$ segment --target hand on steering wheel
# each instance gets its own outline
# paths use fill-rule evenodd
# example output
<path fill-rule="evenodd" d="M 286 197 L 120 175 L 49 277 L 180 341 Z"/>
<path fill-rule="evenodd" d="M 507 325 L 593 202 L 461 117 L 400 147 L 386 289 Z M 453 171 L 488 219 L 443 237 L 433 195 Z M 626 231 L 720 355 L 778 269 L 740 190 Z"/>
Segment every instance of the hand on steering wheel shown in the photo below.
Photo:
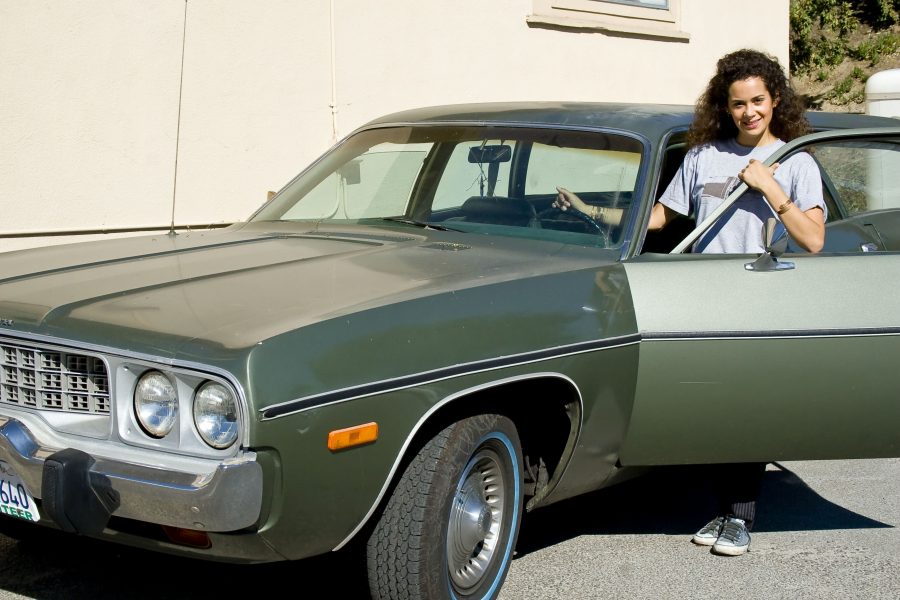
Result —
<path fill-rule="evenodd" d="M 591 208 L 574 193 L 562 187 L 557 187 L 558 194 L 557 199 L 553 202 L 552 207 L 556 208 L 564 212 L 571 208 L 588 216 Z"/>
<path fill-rule="evenodd" d="M 557 187 L 558 195 L 557 199 L 551 204 L 549 210 L 554 209 L 568 214 L 586 223 L 590 230 L 597 234 L 605 237 L 607 245 L 609 241 L 609 232 L 607 227 L 590 216 L 592 208 L 584 202 L 574 193 L 564 188 Z"/>

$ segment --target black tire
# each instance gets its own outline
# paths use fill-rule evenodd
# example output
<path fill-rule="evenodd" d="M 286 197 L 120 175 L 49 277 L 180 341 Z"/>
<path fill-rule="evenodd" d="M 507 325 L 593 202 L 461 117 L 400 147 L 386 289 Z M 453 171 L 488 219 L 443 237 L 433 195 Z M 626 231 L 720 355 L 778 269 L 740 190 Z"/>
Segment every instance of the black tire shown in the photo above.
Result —
<path fill-rule="evenodd" d="M 370 593 L 375 600 L 486 600 L 496 597 L 509 569 L 522 515 L 522 466 L 520 442 L 514 424 L 503 415 L 487 414 L 464 419 L 450 425 L 427 442 L 404 471 L 368 541 L 367 552 Z"/>

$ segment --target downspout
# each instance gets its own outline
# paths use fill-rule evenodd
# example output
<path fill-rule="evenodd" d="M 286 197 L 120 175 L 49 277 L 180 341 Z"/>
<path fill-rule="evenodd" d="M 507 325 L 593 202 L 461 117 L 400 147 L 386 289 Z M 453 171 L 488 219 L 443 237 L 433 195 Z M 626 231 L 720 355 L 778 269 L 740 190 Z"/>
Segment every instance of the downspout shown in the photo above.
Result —
<path fill-rule="evenodd" d="M 179 154 L 182 99 L 184 64 L 186 41 L 186 28 L 188 0 L 185 0 L 183 27 L 180 73 L 178 96 L 177 121 L 176 131 L 175 150 L 173 180 L 173 184 L 172 207 L 169 233 L 170 237 L 176 235 L 175 220 L 175 209 L 177 185 L 178 158 Z"/>
<path fill-rule="evenodd" d="M 335 13 L 334 0 L 330 0 L 329 4 L 330 10 L 330 56 L 331 78 L 331 99 L 330 106 L 331 110 L 332 132 L 332 143 L 336 143 L 338 138 L 337 111 L 336 64 L 335 24 Z"/>

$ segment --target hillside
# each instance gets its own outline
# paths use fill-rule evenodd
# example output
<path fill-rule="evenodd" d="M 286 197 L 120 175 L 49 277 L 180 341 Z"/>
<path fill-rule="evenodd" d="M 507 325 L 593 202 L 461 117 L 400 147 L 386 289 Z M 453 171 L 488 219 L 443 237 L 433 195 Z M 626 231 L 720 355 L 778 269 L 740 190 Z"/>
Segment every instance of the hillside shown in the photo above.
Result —
<path fill-rule="evenodd" d="M 820 68 L 809 73 L 793 76 L 792 80 L 796 90 L 806 97 L 811 109 L 840 112 L 865 112 L 864 95 L 865 83 L 869 76 L 883 70 L 900 68 L 900 47 L 892 52 L 875 57 L 875 62 L 864 59 L 854 59 L 848 56 L 837 66 Z M 869 26 L 862 25 L 849 36 L 849 45 L 855 48 L 868 39 L 875 39 L 875 35 Z M 889 29 L 894 36 L 900 36 L 900 25 L 895 25 Z"/>

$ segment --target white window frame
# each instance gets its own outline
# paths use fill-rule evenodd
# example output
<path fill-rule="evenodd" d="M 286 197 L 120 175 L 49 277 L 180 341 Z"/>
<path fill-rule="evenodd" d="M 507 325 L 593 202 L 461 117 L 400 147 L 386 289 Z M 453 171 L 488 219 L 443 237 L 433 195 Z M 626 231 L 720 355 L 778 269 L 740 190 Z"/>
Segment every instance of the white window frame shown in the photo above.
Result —
<path fill-rule="evenodd" d="M 681 12 L 682 0 L 668 0 L 667 8 L 649 7 L 621 3 L 614 0 L 532 0 L 533 13 L 526 18 L 528 23 L 540 25 L 548 25 L 583 30 L 594 30 L 602 32 L 626 33 L 661 38 L 668 38 L 674 41 L 688 41 L 691 35 L 681 29 Z"/>

